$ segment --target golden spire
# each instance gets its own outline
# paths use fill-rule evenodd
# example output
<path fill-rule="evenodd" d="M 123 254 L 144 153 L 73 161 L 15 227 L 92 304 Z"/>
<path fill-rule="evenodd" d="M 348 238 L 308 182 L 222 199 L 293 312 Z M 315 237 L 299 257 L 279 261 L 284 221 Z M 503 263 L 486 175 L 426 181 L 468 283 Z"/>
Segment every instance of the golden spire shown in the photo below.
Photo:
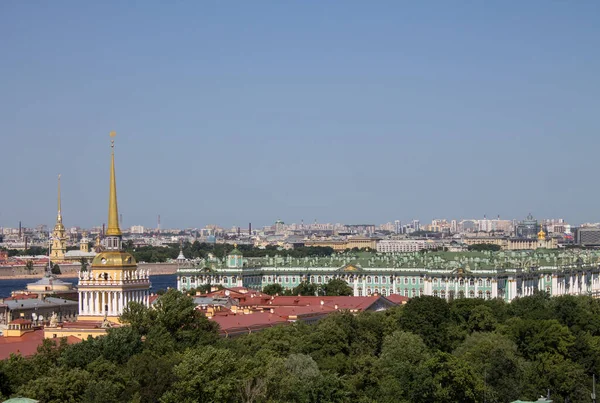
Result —
<path fill-rule="evenodd" d="M 116 180 L 115 176 L 114 153 L 114 140 L 115 139 L 111 139 L 111 157 L 110 180 L 109 203 L 108 226 L 106 233 L 107 236 L 120 236 L 122 235 L 121 231 L 119 227 L 118 216 L 119 218 L 117 201 Z M 111 138 L 114 138 L 116 136 L 116 132 L 112 131 L 110 134 Z"/>
<path fill-rule="evenodd" d="M 58 211 L 57 220 L 58 222 L 62 222 L 61 205 L 61 193 L 60 182 L 61 176 L 59 173 L 58 178 Z"/>

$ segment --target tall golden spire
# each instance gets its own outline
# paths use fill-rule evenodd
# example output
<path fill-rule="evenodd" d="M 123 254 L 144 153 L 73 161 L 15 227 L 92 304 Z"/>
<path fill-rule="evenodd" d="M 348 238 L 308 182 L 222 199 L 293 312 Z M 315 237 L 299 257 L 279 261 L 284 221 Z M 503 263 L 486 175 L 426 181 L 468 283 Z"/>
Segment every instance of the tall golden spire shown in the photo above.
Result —
<path fill-rule="evenodd" d="M 58 209 L 57 220 L 58 222 L 62 222 L 61 205 L 61 193 L 60 182 L 61 176 L 59 173 L 58 178 Z"/>
<path fill-rule="evenodd" d="M 108 224 L 108 228 L 106 232 L 106 236 L 120 236 L 122 235 L 121 231 L 119 227 L 118 216 L 119 218 L 117 200 L 116 181 L 115 174 L 114 151 L 114 140 L 115 139 L 111 139 L 111 150 L 112 148 L 111 157 L 110 180 L 109 203 Z M 116 132 L 112 131 L 110 134 L 111 138 L 114 138 L 116 136 Z"/>

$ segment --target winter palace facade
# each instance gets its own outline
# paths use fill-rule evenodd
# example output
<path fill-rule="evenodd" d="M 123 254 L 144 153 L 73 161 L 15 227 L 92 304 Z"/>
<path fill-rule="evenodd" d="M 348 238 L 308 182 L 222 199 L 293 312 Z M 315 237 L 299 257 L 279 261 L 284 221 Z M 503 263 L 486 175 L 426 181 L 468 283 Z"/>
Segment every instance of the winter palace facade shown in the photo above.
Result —
<path fill-rule="evenodd" d="M 377 293 L 383 295 L 398 294 L 409 297 L 428 295 L 438 296 L 449 300 L 455 298 L 500 298 L 508 302 L 517 297 L 530 295 L 537 291 L 544 291 L 554 296 L 568 294 L 597 296 L 600 292 L 600 251 L 544 250 L 483 252 L 373 253 L 362 252 L 356 253 L 345 252 L 327 257 L 296 258 L 277 256 L 262 258 L 244 258 L 236 248 L 224 260 L 211 257 L 192 263 L 180 261 L 178 269 L 178 289 L 183 291 L 207 284 L 229 287 L 243 286 L 252 289 L 260 290 L 267 285 L 277 283 L 285 289 L 292 289 L 304 281 L 322 285 L 335 278 L 342 278 L 353 288 L 355 296 L 363 296 Z"/>

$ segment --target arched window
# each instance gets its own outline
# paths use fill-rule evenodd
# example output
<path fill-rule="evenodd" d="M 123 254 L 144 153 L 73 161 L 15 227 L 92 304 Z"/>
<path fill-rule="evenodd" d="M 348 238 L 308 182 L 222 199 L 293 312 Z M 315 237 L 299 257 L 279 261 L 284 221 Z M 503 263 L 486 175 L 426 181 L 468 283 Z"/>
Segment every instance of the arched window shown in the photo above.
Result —
<path fill-rule="evenodd" d="M 322 276 L 318 276 L 318 280 L 317 281 L 319 284 L 322 283 Z"/>
<path fill-rule="evenodd" d="M 464 286 L 464 280 L 461 278 L 459 281 L 459 285 L 462 286 Z"/>
<path fill-rule="evenodd" d="M 446 291 L 444 290 L 442 290 L 440 294 L 442 296 L 440 297 L 445 299 L 446 297 Z"/>
<path fill-rule="evenodd" d="M 370 296 L 371 294 L 371 289 L 369 289 L 371 288 L 367 289 L 367 295 Z"/>
<path fill-rule="evenodd" d="M 433 295 L 434 297 L 438 297 L 439 295 L 438 290 L 434 290 Z"/>
<path fill-rule="evenodd" d="M 379 276 L 374 276 L 374 281 L 377 285 L 379 282 Z"/>
<path fill-rule="evenodd" d="M 289 277 L 286 276 L 285 278 L 285 282 L 288 283 L 289 283 Z"/>
<path fill-rule="evenodd" d="M 479 290 L 478 293 L 478 298 L 483 298 L 483 291 Z"/>
<path fill-rule="evenodd" d="M 414 289 L 411 290 L 412 297 L 415 297 L 416 295 L 416 290 Z"/>
<path fill-rule="evenodd" d="M 383 283 L 381 284 L 386 284 L 386 280 L 387 281 L 385 276 L 382 276 L 381 282 Z"/>
<path fill-rule="evenodd" d="M 474 279 L 471 278 L 469 281 L 469 285 L 472 286 L 474 286 Z"/>
<path fill-rule="evenodd" d="M 433 278 L 433 284 L 436 285 L 438 284 L 438 279 L 437 278 Z"/>
<path fill-rule="evenodd" d="M 382 289 L 381 291 L 381 295 L 385 297 L 386 295 L 387 297 L 387 293 L 386 289 Z"/>
<path fill-rule="evenodd" d="M 424 291 L 423 288 L 420 288 L 419 290 L 419 294 L 420 296 L 424 295 Z"/>
<path fill-rule="evenodd" d="M 491 298 L 491 294 L 490 291 L 486 291 L 486 299 L 490 299 Z"/>
<path fill-rule="evenodd" d="M 374 291 L 375 294 L 379 294 L 379 289 L 376 288 Z"/>
<path fill-rule="evenodd" d="M 409 291 L 410 290 L 406 289 L 404 291 L 404 296 L 407 297 L 409 296 Z"/>
<path fill-rule="evenodd" d="M 416 284 L 416 278 L 413 277 L 412 279 L 412 283 L 413 285 Z"/>
<path fill-rule="evenodd" d="M 408 277 L 404 277 L 404 284 L 408 284 L 409 280 L 408 281 Z"/>
<path fill-rule="evenodd" d="M 474 298 L 475 297 L 475 293 L 472 289 L 470 292 L 469 290 L 469 296 L 470 298 Z"/>
<path fill-rule="evenodd" d="M 282 283 L 283 278 L 280 276 L 278 276 L 277 279 L 278 282 L 281 283 Z"/>
<path fill-rule="evenodd" d="M 491 281 L 492 280 L 488 279 L 486 281 L 486 286 L 490 287 L 489 286 L 491 285 Z"/>
<path fill-rule="evenodd" d="M 367 276 L 367 283 L 371 283 L 371 276 Z"/>
<path fill-rule="evenodd" d="M 314 276 L 311 276 L 310 278 L 310 282 L 313 283 L 315 282 L 315 280 Z"/>
<path fill-rule="evenodd" d="M 478 286 L 483 286 L 483 281 L 484 280 L 480 279 L 478 281 Z"/>
<path fill-rule="evenodd" d="M 329 282 L 329 278 L 330 280 L 329 276 L 325 276 L 325 282 Z"/>
<path fill-rule="evenodd" d="M 465 296 L 464 291 L 462 290 L 459 291 L 459 296 L 457 297 L 461 298 L 464 298 Z"/>
<path fill-rule="evenodd" d="M 271 282 L 273 281 L 271 276 L 269 276 L 268 281 L 269 283 L 273 283 Z"/>

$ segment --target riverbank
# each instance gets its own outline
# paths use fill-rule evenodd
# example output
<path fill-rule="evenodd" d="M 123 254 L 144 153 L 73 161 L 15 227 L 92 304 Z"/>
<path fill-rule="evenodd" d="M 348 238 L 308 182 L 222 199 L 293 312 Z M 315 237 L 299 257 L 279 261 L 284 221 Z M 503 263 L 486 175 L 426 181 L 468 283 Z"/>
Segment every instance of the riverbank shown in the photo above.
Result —
<path fill-rule="evenodd" d="M 5 279 L 32 279 L 41 278 L 45 272 L 45 266 L 35 266 L 31 272 L 28 272 L 24 266 L 6 267 L 0 267 L 0 280 Z M 177 264 L 173 263 L 143 263 L 138 264 L 138 268 L 145 270 L 149 270 L 150 275 L 161 275 L 176 274 L 177 268 Z M 56 277 L 58 278 L 77 278 L 77 274 L 80 268 L 80 263 L 75 264 L 67 264 L 59 265 L 62 273 Z"/>

